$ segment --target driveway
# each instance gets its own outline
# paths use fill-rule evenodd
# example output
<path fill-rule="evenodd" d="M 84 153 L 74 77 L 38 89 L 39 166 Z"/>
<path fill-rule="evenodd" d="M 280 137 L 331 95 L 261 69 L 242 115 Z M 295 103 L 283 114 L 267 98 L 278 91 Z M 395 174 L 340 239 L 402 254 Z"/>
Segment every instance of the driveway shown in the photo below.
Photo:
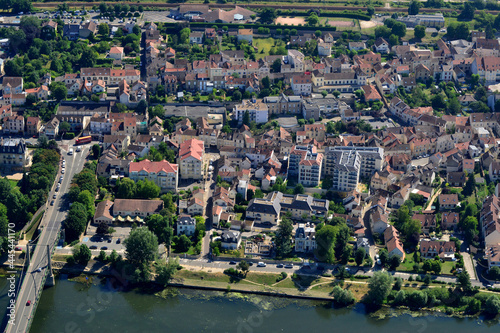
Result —
<path fill-rule="evenodd" d="M 463 256 L 464 262 L 464 267 L 468 273 L 470 277 L 470 279 L 475 281 L 477 280 L 473 262 L 472 261 L 470 254 L 466 252 L 461 252 L 459 253 Z"/>

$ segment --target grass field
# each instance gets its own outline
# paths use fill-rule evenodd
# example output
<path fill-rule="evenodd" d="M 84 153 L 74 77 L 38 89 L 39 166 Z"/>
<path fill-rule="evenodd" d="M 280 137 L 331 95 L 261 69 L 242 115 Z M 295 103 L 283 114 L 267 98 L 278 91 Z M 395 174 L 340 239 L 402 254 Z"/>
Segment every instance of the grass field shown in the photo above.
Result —
<path fill-rule="evenodd" d="M 253 45 L 257 47 L 258 50 L 256 54 L 256 58 L 257 60 L 264 57 L 269 55 L 271 48 L 275 46 L 276 39 L 270 37 L 268 38 L 254 38 L 253 41 Z"/>
<path fill-rule="evenodd" d="M 268 285 L 272 285 L 276 283 L 278 278 L 279 274 L 262 274 L 249 272 L 245 278 L 246 280 L 261 284 Z"/>

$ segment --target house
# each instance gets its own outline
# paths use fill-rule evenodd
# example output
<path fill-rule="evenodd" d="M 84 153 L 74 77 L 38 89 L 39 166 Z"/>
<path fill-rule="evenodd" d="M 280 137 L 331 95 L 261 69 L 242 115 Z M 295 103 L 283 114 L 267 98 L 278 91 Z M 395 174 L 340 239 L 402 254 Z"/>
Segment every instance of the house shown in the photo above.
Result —
<path fill-rule="evenodd" d="M 221 246 L 223 249 L 234 250 L 238 249 L 241 243 L 241 233 L 237 231 L 227 230 L 226 230 L 222 233 L 221 238 Z"/>
<path fill-rule="evenodd" d="M 454 210 L 457 206 L 459 202 L 458 199 L 458 195 L 456 194 L 443 194 L 439 195 L 438 199 L 440 210 Z"/>
<path fill-rule="evenodd" d="M 349 44 L 348 46 L 350 51 L 359 51 L 367 48 L 365 42 L 349 42 Z"/>
<path fill-rule="evenodd" d="M 54 138 L 58 135 L 59 125 L 60 122 L 59 121 L 56 117 L 53 117 L 50 121 L 45 124 L 45 135 L 49 138 Z"/>
<path fill-rule="evenodd" d="M 410 191 L 410 185 L 406 185 L 396 192 L 391 198 L 391 202 L 392 208 L 397 208 L 401 207 L 404 203 L 406 201 L 409 199 Z"/>
<path fill-rule="evenodd" d="M 112 208 L 113 206 L 113 202 L 109 200 L 104 200 L 100 202 L 97 205 L 93 219 L 94 224 L 98 225 L 102 223 L 109 224 L 107 225 L 113 224 L 114 219 L 111 213 Z"/>
<path fill-rule="evenodd" d="M 315 230 L 314 226 L 309 223 L 303 224 L 305 223 L 299 223 L 298 227 L 295 232 L 295 252 L 300 253 L 311 253 L 316 249 L 317 245 L 316 246 Z"/>
<path fill-rule="evenodd" d="M 28 117 L 26 121 L 26 126 L 27 134 L 30 136 L 38 136 L 41 127 L 41 123 L 39 117 Z"/>
<path fill-rule="evenodd" d="M 132 162 L 129 166 L 129 177 L 136 182 L 140 180 L 147 179 L 153 182 L 158 186 L 159 186 L 162 192 L 169 191 L 167 190 L 177 191 L 178 179 L 178 165 L 170 163 L 167 161 L 151 161 L 146 159 L 139 162 Z"/>
<path fill-rule="evenodd" d="M 23 78 L 21 77 L 3 77 L 2 85 L 2 89 L 3 95 L 14 94 L 21 94 L 23 91 Z"/>
<path fill-rule="evenodd" d="M 26 89 L 26 95 L 31 95 L 35 96 L 36 100 L 47 100 L 49 97 L 50 93 L 49 88 L 45 85 L 38 86 L 40 87 L 30 89 Z"/>
<path fill-rule="evenodd" d="M 6 134 L 19 134 L 23 135 L 24 134 L 25 124 L 25 120 L 23 116 L 16 115 L 12 115 L 4 118 L 3 132 Z"/>
<path fill-rule="evenodd" d="M 79 28 L 79 37 L 82 38 L 88 38 L 91 34 L 95 35 L 96 34 L 98 29 L 97 25 L 94 21 L 90 20 L 88 20 L 80 27 Z"/>
<path fill-rule="evenodd" d="M 196 227 L 196 220 L 192 217 L 188 215 L 180 215 L 178 218 L 176 228 L 177 226 L 177 235 L 180 235 L 185 234 L 186 236 L 190 236 L 194 235 Z"/>
<path fill-rule="evenodd" d="M 454 230 L 457 228 L 459 221 L 459 214 L 454 212 L 443 212 L 441 216 L 441 229 L 444 230 Z"/>
<path fill-rule="evenodd" d="M 42 23 L 41 27 L 40 36 L 45 40 L 50 40 L 55 38 L 57 34 L 57 28 L 58 24 L 54 21 L 50 19 L 51 20 Z"/>
<path fill-rule="evenodd" d="M 163 200 L 150 200 L 128 199 L 115 199 L 112 209 L 112 216 L 117 217 L 125 218 L 129 217 L 133 219 L 136 218 L 140 218 L 137 220 L 143 220 L 148 216 L 160 213 L 164 206 Z"/>
<path fill-rule="evenodd" d="M 412 220 L 418 220 L 421 224 L 421 230 L 426 234 L 428 234 L 436 230 L 437 223 L 436 225 L 436 218 L 435 214 L 431 213 L 424 213 L 422 214 L 415 214 L 412 216 Z"/>
<path fill-rule="evenodd" d="M 204 142 L 200 140 L 196 139 L 190 139 L 180 144 L 179 151 L 178 162 L 181 179 L 202 179 L 204 174 L 203 166 L 204 158 Z"/>
<path fill-rule="evenodd" d="M 280 194 L 282 197 L 282 194 L 278 192 L 271 192 L 267 198 L 253 198 L 249 203 L 248 207 L 246 211 L 246 217 L 249 218 L 254 219 L 256 223 L 261 223 L 266 224 L 277 225 L 281 213 Z"/>
<path fill-rule="evenodd" d="M 389 256 L 390 257 L 394 255 L 399 257 L 402 262 L 405 258 L 405 253 L 403 247 L 402 241 L 400 240 L 399 233 L 394 226 L 390 225 L 385 229 L 384 234 L 384 239 Z"/>
<path fill-rule="evenodd" d="M 369 219 L 372 233 L 376 233 L 380 234 L 384 233 L 385 229 L 389 226 L 387 213 L 378 208 L 374 208 L 371 212 Z"/>
<path fill-rule="evenodd" d="M 203 32 L 197 31 L 193 31 L 190 33 L 189 40 L 190 44 L 202 44 L 203 42 Z"/>
<path fill-rule="evenodd" d="M 28 149 L 24 140 L 22 139 L 0 138 L 0 166 L 6 168 L 10 168 L 22 170 L 22 168 L 29 166 L 31 162 L 30 153 L 29 155 Z"/>
<path fill-rule="evenodd" d="M 80 25 L 78 24 L 65 24 L 63 27 L 63 37 L 68 38 L 68 40 L 76 41 L 79 37 L 80 29 Z"/>
<path fill-rule="evenodd" d="M 375 86 L 371 85 L 365 85 L 360 88 L 364 91 L 364 98 L 366 102 L 375 101 L 380 101 L 381 99 L 381 97 L 377 90 Z"/>
<path fill-rule="evenodd" d="M 384 38 L 380 37 L 375 41 L 374 46 L 375 52 L 383 54 L 385 54 L 389 53 L 390 47 L 389 43 L 384 39 Z"/>
<path fill-rule="evenodd" d="M 500 267 L 500 245 L 498 244 L 487 244 L 485 248 L 485 256 L 488 262 L 488 269 L 490 269 L 493 267 Z"/>
<path fill-rule="evenodd" d="M 187 207 L 187 211 L 191 216 L 195 216 L 197 215 L 202 216 L 204 212 L 204 208 L 205 206 L 203 201 L 197 198 L 190 198 L 192 199 L 188 200 Z"/>
<path fill-rule="evenodd" d="M 119 47 L 115 46 L 110 49 L 108 57 L 117 60 L 122 60 L 124 55 L 124 49 L 123 47 Z"/>
<path fill-rule="evenodd" d="M 312 78 L 310 74 L 303 74 L 301 75 L 296 75 L 292 77 L 292 88 L 294 95 L 310 95 L 312 92 Z"/>
<path fill-rule="evenodd" d="M 448 172 L 447 177 L 447 181 L 450 186 L 457 187 L 462 187 L 465 185 L 467 178 L 466 180 L 466 176 L 465 172 Z"/>
<path fill-rule="evenodd" d="M 451 241 L 441 241 L 425 240 L 420 241 L 420 253 L 422 258 L 434 258 L 437 256 L 442 260 L 452 260 L 455 256 L 456 249 L 455 242 Z"/>

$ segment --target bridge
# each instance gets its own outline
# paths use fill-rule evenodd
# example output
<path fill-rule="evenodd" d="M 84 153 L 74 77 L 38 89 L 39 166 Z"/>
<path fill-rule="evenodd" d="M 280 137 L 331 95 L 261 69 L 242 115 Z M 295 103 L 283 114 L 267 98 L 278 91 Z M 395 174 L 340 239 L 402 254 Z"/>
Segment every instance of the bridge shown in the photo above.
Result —
<path fill-rule="evenodd" d="M 41 222 L 39 228 L 41 232 L 32 254 L 27 247 L 27 267 L 21 274 L 22 283 L 16 294 L 15 317 L 11 317 L 5 329 L 4 333 L 23 333 L 28 332 L 35 314 L 44 286 L 53 286 L 55 282 L 51 267 L 50 259 L 55 249 L 56 243 L 59 239 L 60 230 L 69 206 L 64 196 L 69 190 L 72 179 L 75 174 L 82 170 L 85 162 L 89 147 L 82 147 L 82 151 L 73 155 L 67 155 L 62 149 L 61 151 L 66 161 L 66 168 L 64 177 L 60 188 L 60 192 L 56 193 L 53 188 L 49 195 L 49 202 L 53 200 L 53 194 L 57 195 L 53 206 L 49 205 Z"/>

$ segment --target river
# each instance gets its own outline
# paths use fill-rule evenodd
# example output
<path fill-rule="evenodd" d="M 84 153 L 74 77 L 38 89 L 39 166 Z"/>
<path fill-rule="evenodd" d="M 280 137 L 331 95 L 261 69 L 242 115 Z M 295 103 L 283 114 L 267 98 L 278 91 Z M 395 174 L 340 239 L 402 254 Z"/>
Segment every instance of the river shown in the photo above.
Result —
<path fill-rule="evenodd" d="M 406 315 L 381 319 L 374 319 L 364 313 L 363 307 L 359 305 L 352 309 L 335 309 L 325 303 L 229 293 L 210 292 L 181 289 L 172 289 L 163 297 L 136 291 L 123 292 L 114 290 L 111 286 L 96 279 L 88 283 L 73 282 L 63 276 L 57 280 L 55 287 L 44 290 L 31 329 L 33 333 L 153 332 L 233 332 L 238 333 L 265 332 L 298 332 L 302 333 L 325 332 L 368 332 L 401 333 L 408 332 L 429 333 L 438 332 L 443 333 L 498 332 L 499 327 L 498 322 L 484 322 L 479 319 L 460 319 L 430 315 L 416 318 Z M 8 299 L 2 294 L 0 298 L 0 304 L 4 310 Z M 0 282 L 0 291 L 5 291 L 5 280 Z"/>

